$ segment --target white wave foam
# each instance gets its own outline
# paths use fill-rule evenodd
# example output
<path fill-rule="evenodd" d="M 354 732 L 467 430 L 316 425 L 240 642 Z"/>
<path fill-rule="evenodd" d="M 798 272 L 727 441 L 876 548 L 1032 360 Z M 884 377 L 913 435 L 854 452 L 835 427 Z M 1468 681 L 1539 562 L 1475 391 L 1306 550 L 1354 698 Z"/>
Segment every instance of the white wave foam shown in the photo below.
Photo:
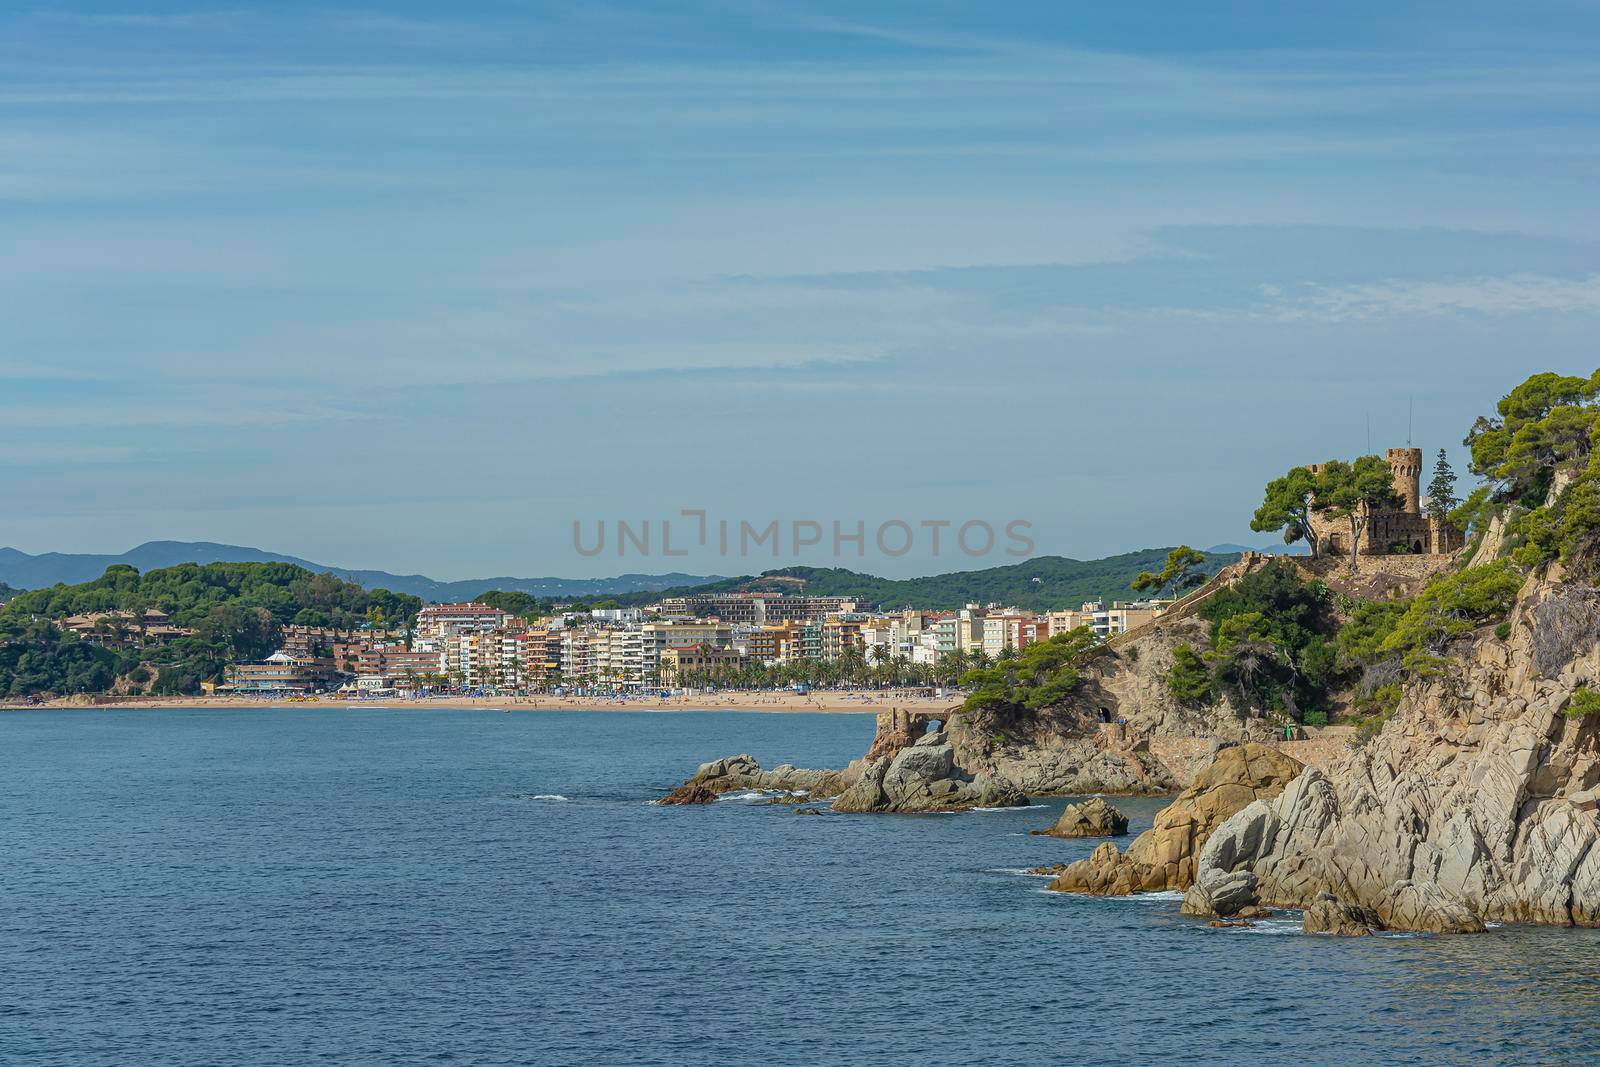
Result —
<path fill-rule="evenodd" d="M 536 801 L 568 802 L 570 798 L 557 794 L 534 794 L 525 798 Z"/>
<path fill-rule="evenodd" d="M 768 801 L 780 797 L 801 797 L 809 795 L 803 791 L 793 791 L 778 789 L 754 789 L 731 793 L 724 793 L 716 798 L 718 802 L 730 801 L 751 803 L 759 801 Z"/>
<path fill-rule="evenodd" d="M 1229 932 L 1266 936 L 1301 935 L 1303 931 L 1302 919 L 1267 919 L 1265 920 L 1253 920 L 1255 925 L 1225 928 Z"/>
<path fill-rule="evenodd" d="M 1033 878 L 1054 878 L 1052 874 L 1043 873 L 1027 868 L 989 868 L 986 873 L 994 873 Z"/>

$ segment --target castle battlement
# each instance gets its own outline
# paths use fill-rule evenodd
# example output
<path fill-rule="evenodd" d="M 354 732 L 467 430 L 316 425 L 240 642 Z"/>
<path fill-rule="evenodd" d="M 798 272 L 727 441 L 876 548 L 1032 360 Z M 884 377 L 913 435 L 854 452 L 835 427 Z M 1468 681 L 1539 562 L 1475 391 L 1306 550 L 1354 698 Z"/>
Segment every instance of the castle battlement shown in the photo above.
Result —
<path fill-rule="evenodd" d="M 1464 535 L 1449 523 L 1423 513 L 1420 486 L 1423 464 L 1423 451 L 1419 447 L 1387 448 L 1385 455 L 1393 480 L 1394 491 L 1401 501 L 1398 507 L 1379 511 L 1370 516 L 1358 548 L 1359 556 L 1386 555 L 1398 550 L 1413 554 L 1450 554 L 1464 545 Z M 1341 520 L 1323 518 L 1313 514 L 1311 531 L 1328 555 L 1348 554 L 1350 550 L 1348 525 Z M 1315 474 L 1320 472 L 1323 464 L 1311 464 L 1306 467 Z"/>

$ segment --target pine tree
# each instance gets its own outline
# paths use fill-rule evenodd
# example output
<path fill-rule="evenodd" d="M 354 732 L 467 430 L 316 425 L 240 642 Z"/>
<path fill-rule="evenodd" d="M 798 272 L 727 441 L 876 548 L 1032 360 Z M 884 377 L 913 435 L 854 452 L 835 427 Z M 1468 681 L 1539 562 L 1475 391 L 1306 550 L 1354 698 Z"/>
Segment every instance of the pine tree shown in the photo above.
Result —
<path fill-rule="evenodd" d="M 1445 450 L 1441 449 L 1438 453 L 1432 477 L 1427 490 L 1428 499 L 1427 513 L 1442 520 L 1461 502 L 1455 495 L 1456 476 L 1447 459 Z"/>

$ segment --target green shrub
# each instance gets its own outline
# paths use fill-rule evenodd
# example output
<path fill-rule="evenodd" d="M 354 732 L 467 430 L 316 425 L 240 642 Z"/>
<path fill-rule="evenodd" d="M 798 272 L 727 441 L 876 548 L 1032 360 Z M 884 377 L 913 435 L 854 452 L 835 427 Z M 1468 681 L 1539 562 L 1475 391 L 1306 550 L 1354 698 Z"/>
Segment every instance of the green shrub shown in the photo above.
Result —
<path fill-rule="evenodd" d="M 1403 696 L 1402 686 L 1396 682 L 1376 687 L 1371 694 L 1359 702 L 1359 706 L 1369 713 L 1368 717 L 1386 719 L 1395 711 Z"/>
<path fill-rule="evenodd" d="M 1211 623 L 1210 648 L 1204 656 L 1213 666 L 1213 683 L 1235 686 L 1245 697 L 1272 710 L 1323 704 L 1337 655 L 1324 636 L 1332 629 L 1329 589 L 1320 582 L 1303 582 L 1293 564 L 1279 561 L 1246 576 L 1231 587 L 1220 590 L 1198 613 Z"/>
<path fill-rule="evenodd" d="M 1500 623 L 1495 627 L 1495 631 L 1496 637 L 1502 641 L 1508 639 L 1512 631 L 1512 623 L 1508 620 Z"/>
<path fill-rule="evenodd" d="M 1303 719 L 1304 725 L 1315 727 L 1325 727 L 1328 723 L 1328 713 L 1319 709 L 1305 712 Z"/>
<path fill-rule="evenodd" d="M 1600 690 L 1593 689 L 1586 686 L 1576 690 L 1563 709 L 1562 714 L 1571 719 L 1578 719 L 1593 715 L 1600 714 Z"/>
<path fill-rule="evenodd" d="M 1347 620 L 1335 636 L 1334 645 L 1339 670 L 1352 670 L 1374 662 L 1385 655 L 1382 647 L 1411 602 L 1402 601 L 1372 601 L 1356 602 L 1347 612 Z"/>
<path fill-rule="evenodd" d="M 1383 652 L 1399 653 L 1404 669 L 1421 673 L 1435 673 L 1442 665 L 1441 653 L 1449 642 L 1508 614 L 1523 580 L 1517 570 L 1508 560 L 1499 561 L 1436 578 L 1409 604 L 1379 648 Z"/>
<path fill-rule="evenodd" d="M 1029 645 L 1018 654 L 1004 658 L 993 666 L 970 671 L 961 678 L 961 684 L 971 690 L 963 705 L 969 710 L 984 710 L 1007 716 L 1014 715 L 1025 709 L 1035 710 L 1059 703 L 1070 695 L 1081 679 L 1079 668 L 1103 648 L 1098 637 L 1087 626 L 1078 628 Z"/>
<path fill-rule="evenodd" d="M 1357 731 L 1355 743 L 1358 747 L 1363 746 L 1377 736 L 1390 717 L 1392 713 L 1380 713 L 1356 721 Z"/>
<path fill-rule="evenodd" d="M 1193 704 L 1209 704 L 1214 698 L 1214 681 L 1210 670 L 1203 657 L 1187 643 L 1178 643 L 1173 650 L 1173 666 L 1169 669 L 1166 680 L 1169 689 L 1178 701 Z"/>

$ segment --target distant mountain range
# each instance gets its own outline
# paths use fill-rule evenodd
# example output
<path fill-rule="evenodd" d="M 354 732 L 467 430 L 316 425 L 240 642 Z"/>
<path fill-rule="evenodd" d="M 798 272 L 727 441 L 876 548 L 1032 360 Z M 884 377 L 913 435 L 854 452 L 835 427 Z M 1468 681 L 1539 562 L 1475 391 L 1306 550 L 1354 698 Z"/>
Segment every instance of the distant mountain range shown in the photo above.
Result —
<path fill-rule="evenodd" d="M 954 609 L 968 602 L 1001 602 L 1034 609 L 1074 607 L 1091 600 L 1133 599 L 1128 583 L 1142 570 L 1160 570 L 1168 548 L 1154 548 L 1088 561 L 1046 555 L 1010 565 L 907 579 L 890 579 L 840 568 L 793 567 L 740 577 L 670 573 L 649 575 L 633 573 L 598 579 L 492 577 L 446 582 L 424 576 L 334 567 L 250 547 L 203 542 L 152 541 L 120 554 L 25 553 L 12 548 L 0 548 L 0 585 L 29 589 L 94 580 L 113 564 L 128 564 L 144 572 L 185 563 L 242 562 L 284 562 L 335 575 L 368 588 L 384 588 L 435 602 L 465 601 L 491 589 L 522 592 L 548 600 L 616 598 L 626 603 L 647 603 L 662 593 L 761 591 L 847 596 L 874 607 L 916 606 L 932 609 Z M 1226 543 L 1209 548 L 1206 572 L 1213 572 L 1251 547 Z M 1278 546 L 1263 551 L 1282 552 L 1305 546 Z"/>
<path fill-rule="evenodd" d="M 1240 545 L 1231 543 L 1218 544 L 1204 550 L 1206 554 L 1241 554 L 1247 551 L 1253 551 L 1278 555 L 1309 555 L 1309 546 L 1302 541 L 1291 544 L 1279 544 L 1265 547 Z"/>
<path fill-rule="evenodd" d="M 643 604 L 664 595 L 699 593 L 764 592 L 849 597 L 865 607 L 887 609 L 914 607 L 935 610 L 955 610 L 968 603 L 999 603 L 1031 610 L 1075 608 L 1088 601 L 1137 600 L 1129 585 L 1141 571 L 1161 571 L 1170 548 L 1152 548 L 1089 561 L 1057 556 L 1039 556 L 1011 565 L 906 579 L 889 579 L 840 568 L 790 567 L 750 576 L 723 579 L 691 588 L 617 597 L 622 603 Z M 1210 550 L 1199 571 L 1208 575 L 1237 560 L 1240 552 Z"/>
<path fill-rule="evenodd" d="M 128 564 L 143 572 L 184 563 L 243 562 L 281 562 L 294 564 L 319 573 L 327 572 L 369 588 L 383 588 L 437 602 L 464 601 L 489 589 L 524 592 L 544 598 L 590 598 L 697 586 L 722 580 L 722 576 L 705 576 L 674 572 L 660 575 L 625 574 L 610 578 L 592 579 L 494 577 L 442 583 L 422 575 L 399 575 L 377 570 L 354 570 L 315 563 L 299 558 L 249 547 L 203 542 L 151 541 L 121 554 L 25 553 L 13 548 L 0 548 L 0 582 L 20 589 L 45 588 L 59 583 L 74 584 L 99 578 L 109 565 Z"/>

